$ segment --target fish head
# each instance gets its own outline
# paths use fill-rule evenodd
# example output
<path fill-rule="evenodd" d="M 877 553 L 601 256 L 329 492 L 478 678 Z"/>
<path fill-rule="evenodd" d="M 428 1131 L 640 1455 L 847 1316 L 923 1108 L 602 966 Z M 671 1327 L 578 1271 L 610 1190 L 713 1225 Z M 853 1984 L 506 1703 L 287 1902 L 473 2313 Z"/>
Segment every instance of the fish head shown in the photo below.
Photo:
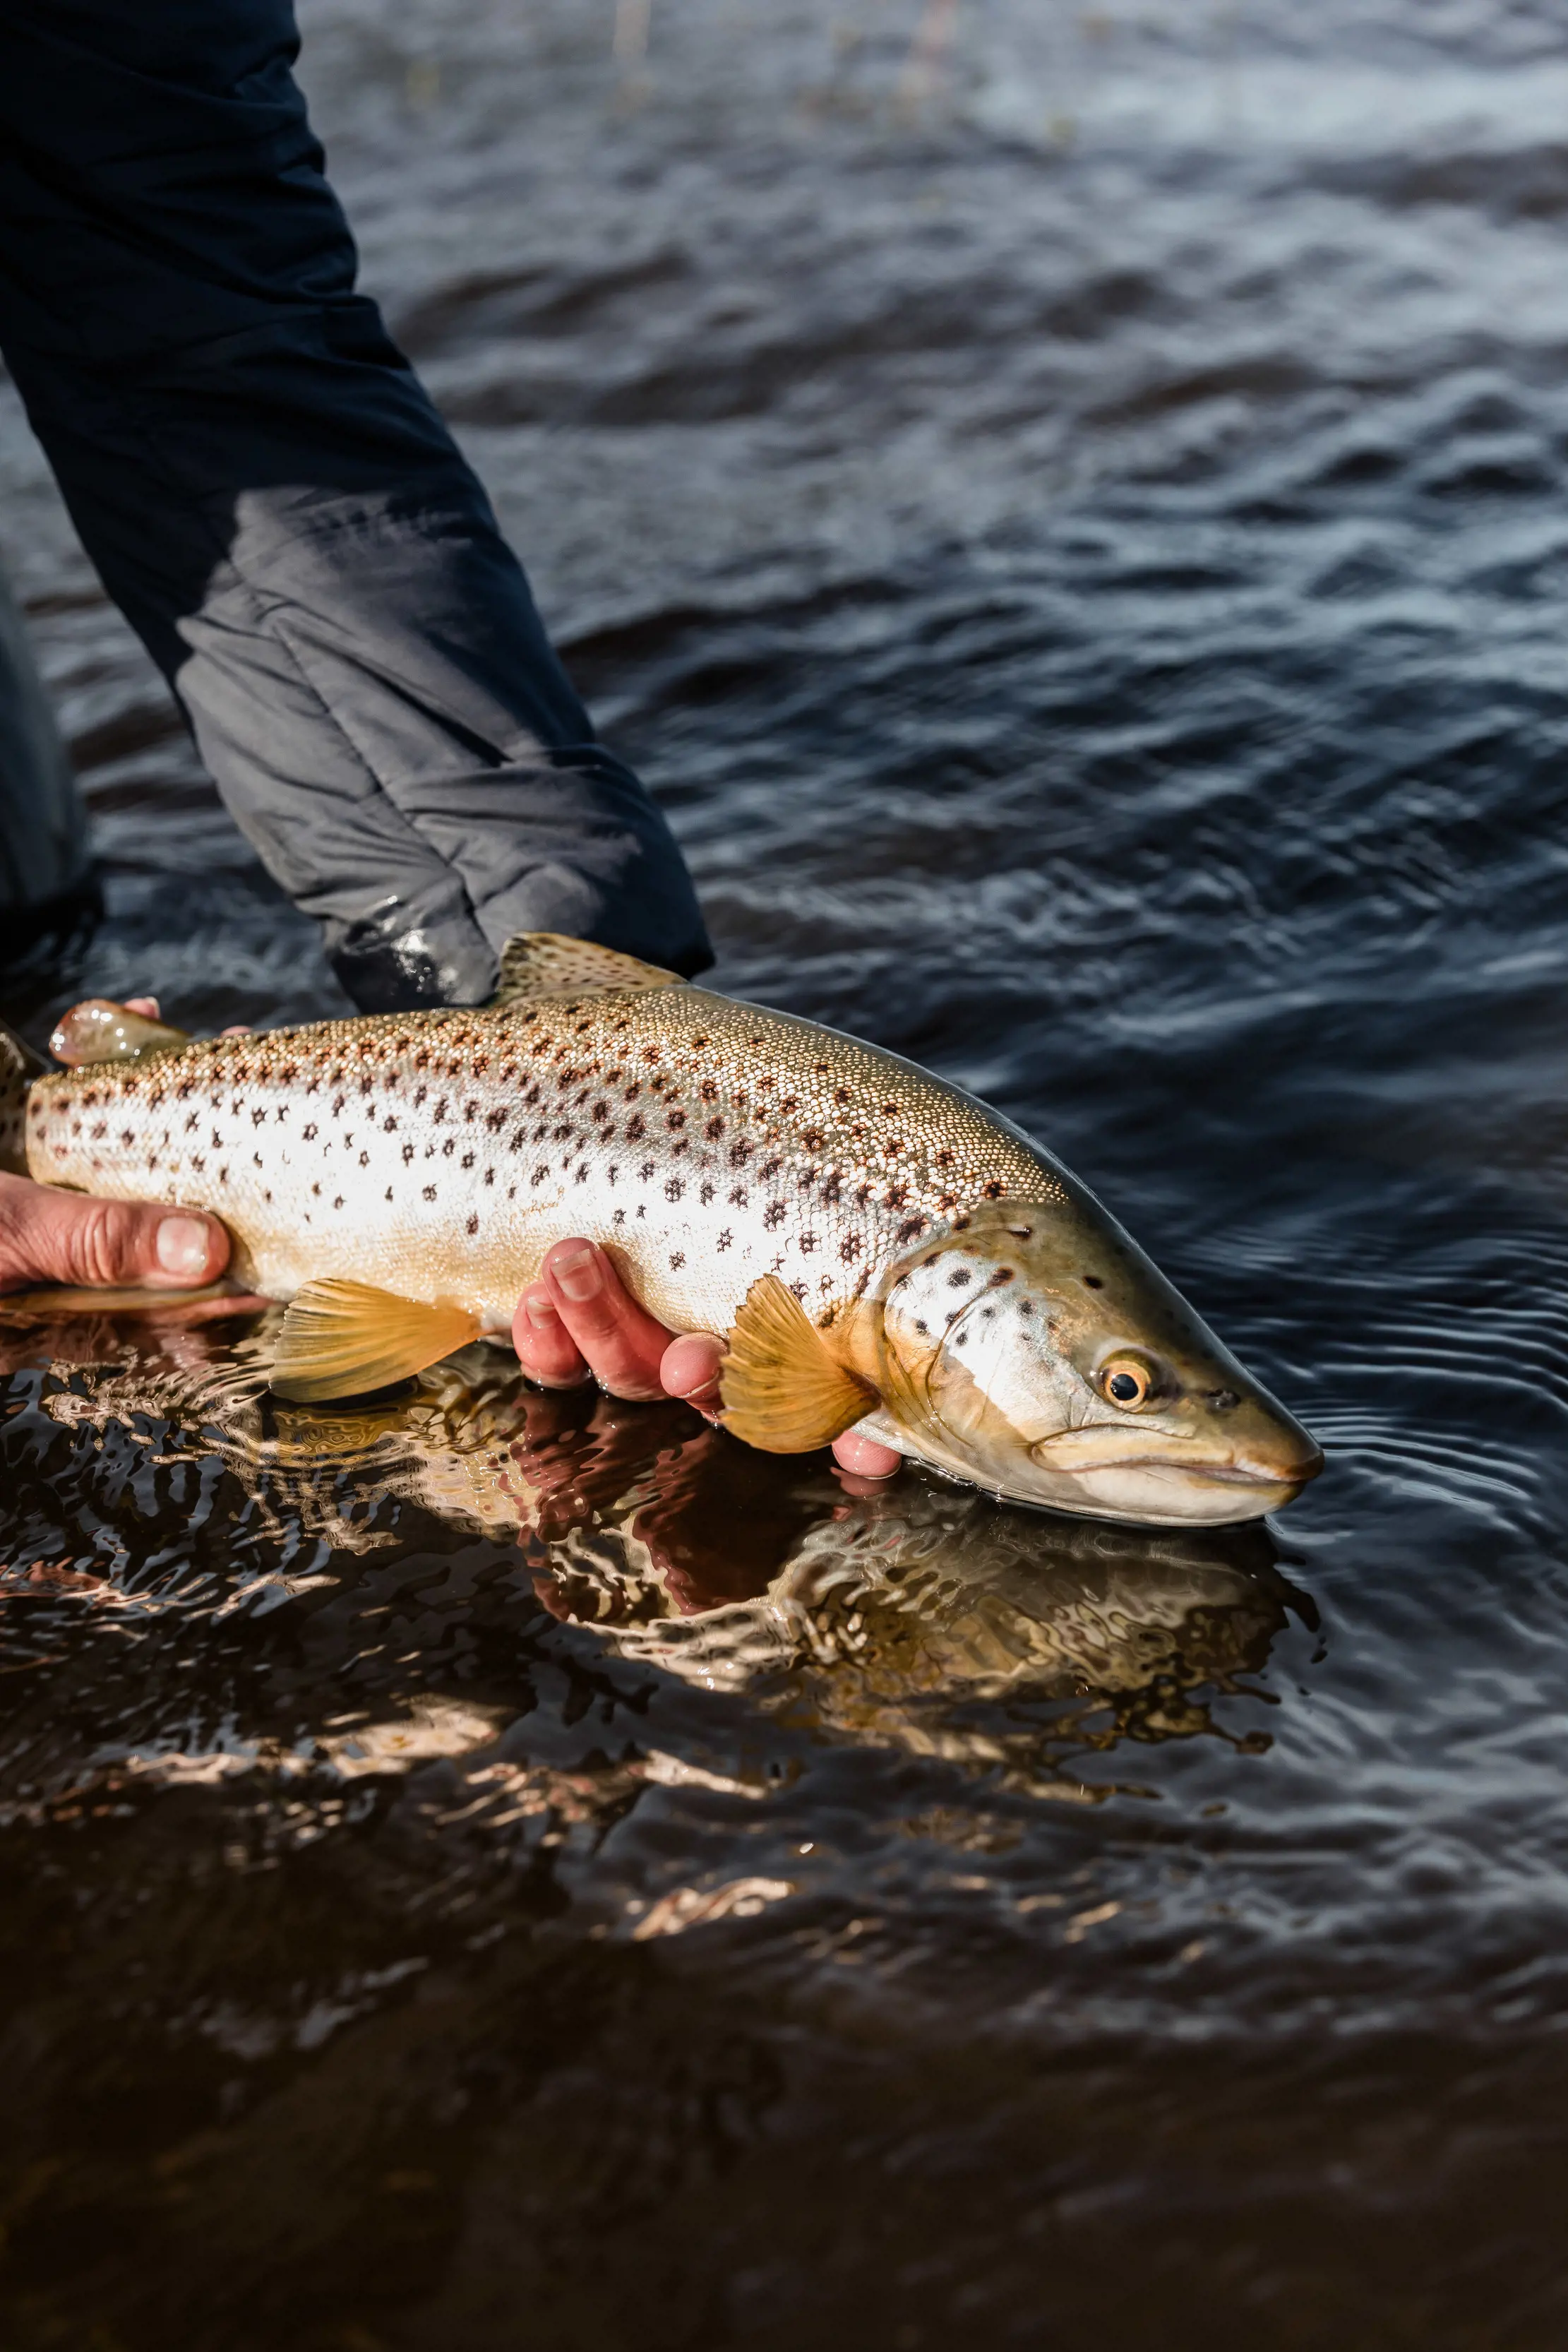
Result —
<path fill-rule="evenodd" d="M 978 1211 L 893 1265 L 879 1289 L 878 1383 L 885 1412 L 864 1424 L 935 1464 L 1004 1496 L 1073 1512 L 1147 1524 L 1223 1524 L 1254 1518 L 1290 1502 L 1322 1466 L 1322 1451 L 1297 1421 L 1241 1367 L 1163 1276 L 1092 1198 L 1075 1186 L 1065 1202 L 1010 1202 Z"/>

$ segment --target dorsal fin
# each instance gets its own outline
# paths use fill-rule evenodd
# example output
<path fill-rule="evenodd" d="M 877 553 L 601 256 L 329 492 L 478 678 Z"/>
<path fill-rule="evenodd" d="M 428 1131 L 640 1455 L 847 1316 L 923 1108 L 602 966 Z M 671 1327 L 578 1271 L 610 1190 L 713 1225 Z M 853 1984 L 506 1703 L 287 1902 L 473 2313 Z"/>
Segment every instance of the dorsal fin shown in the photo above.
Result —
<path fill-rule="evenodd" d="M 794 1294 L 775 1276 L 768 1273 L 753 1282 L 730 1333 L 730 1350 L 721 1370 L 723 1425 L 749 1444 L 774 1453 L 804 1453 L 826 1445 L 881 1402 L 870 1385 L 840 1363 Z"/>
<path fill-rule="evenodd" d="M 500 953 L 500 982 L 492 1004 L 501 1006 L 540 998 L 581 996 L 591 993 L 649 989 L 682 984 L 678 974 L 589 941 L 549 932 L 514 934 Z"/>

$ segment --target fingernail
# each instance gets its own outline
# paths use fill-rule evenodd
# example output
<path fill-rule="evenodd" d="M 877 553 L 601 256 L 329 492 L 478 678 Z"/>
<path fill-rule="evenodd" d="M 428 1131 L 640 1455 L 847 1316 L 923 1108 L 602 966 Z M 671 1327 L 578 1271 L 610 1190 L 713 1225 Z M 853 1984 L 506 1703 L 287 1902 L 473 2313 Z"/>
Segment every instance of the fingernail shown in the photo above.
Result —
<path fill-rule="evenodd" d="M 204 1272 L 211 1255 L 210 1234 L 204 1223 L 188 1216 L 177 1215 L 162 1219 L 157 1230 L 155 1247 L 158 1265 L 165 1274 L 179 1276 L 193 1276 Z"/>
<path fill-rule="evenodd" d="M 554 1259 L 550 1270 L 567 1297 L 575 1303 L 585 1302 L 597 1295 L 601 1287 L 601 1275 L 594 1252 L 587 1247 Z"/>
<path fill-rule="evenodd" d="M 538 1328 L 543 1328 L 558 1320 L 556 1309 L 548 1289 L 540 1286 L 529 1290 L 525 1295 L 524 1303 L 529 1322 Z"/>

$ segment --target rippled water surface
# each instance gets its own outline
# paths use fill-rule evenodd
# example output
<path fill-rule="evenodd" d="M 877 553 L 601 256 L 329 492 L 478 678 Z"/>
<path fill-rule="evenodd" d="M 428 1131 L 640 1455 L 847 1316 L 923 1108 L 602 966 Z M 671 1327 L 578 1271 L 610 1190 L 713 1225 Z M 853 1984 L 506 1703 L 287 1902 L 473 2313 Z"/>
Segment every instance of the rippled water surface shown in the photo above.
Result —
<path fill-rule="evenodd" d="M 305 78 L 377 292 L 491 487 L 603 729 L 664 796 L 703 885 L 727 986 L 866 1034 L 980 1090 L 1074 1165 L 1331 1449 L 1328 1473 L 1272 1531 L 1153 1535 L 1004 1511 L 918 1476 L 856 1496 L 824 1464 L 750 1456 L 683 1412 L 539 1398 L 478 1349 L 384 1408 L 312 1416 L 257 1401 L 258 1325 L 10 1307 L 3 1322 L 1 2341 L 24 2352 L 663 2352 L 722 2347 L 1557 2349 L 1568 2339 L 1568 53 L 1558 12 L 1492 0 L 1066 8 L 1051 0 L 307 0 Z M 310 931 L 262 878 L 196 768 L 161 688 L 96 589 L 5 392 L 0 532 L 98 815 L 112 919 L 70 968 L 36 975 L 9 1008 L 36 1034 L 76 994 L 151 988 L 193 1026 L 334 1008 Z"/>

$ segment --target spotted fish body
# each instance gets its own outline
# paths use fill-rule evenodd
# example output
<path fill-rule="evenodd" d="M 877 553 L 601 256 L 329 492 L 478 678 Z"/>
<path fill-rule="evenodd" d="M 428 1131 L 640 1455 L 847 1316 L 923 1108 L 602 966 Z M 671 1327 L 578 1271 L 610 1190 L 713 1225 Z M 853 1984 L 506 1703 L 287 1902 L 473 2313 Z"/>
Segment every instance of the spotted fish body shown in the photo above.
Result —
<path fill-rule="evenodd" d="M 912 1064 L 815 1024 L 657 977 L 486 1008 L 383 1015 L 184 1045 L 38 1078 L 27 1099 L 27 1163 L 35 1178 L 98 1193 L 204 1206 L 220 1215 L 235 1238 L 234 1276 L 280 1300 L 334 1279 L 465 1311 L 479 1328 L 501 1332 L 553 1243 L 579 1234 L 602 1243 L 643 1305 L 669 1328 L 727 1334 L 774 1384 L 743 1435 L 796 1451 L 853 1422 L 959 1475 L 1026 1498 L 1134 1517 L 1245 1517 L 1290 1497 L 1312 1444 L 1246 1377 L 1085 1190 L 998 1115 Z M 1258 1427 L 1202 1498 L 1116 1499 L 1092 1441 L 1107 1406 L 1074 1357 L 1099 1349 L 1106 1310 L 1111 1336 L 1186 1361 L 1182 1390 L 1230 1400 L 1219 1451 L 1236 1454 L 1241 1404 Z M 1083 1454 L 1059 1475 L 1040 1448 L 1066 1438 Z M 1291 1464 L 1263 1456 L 1282 1426 Z M 747 1326 L 758 1300 L 772 1318 Z"/>
<path fill-rule="evenodd" d="M 28 1162 L 36 1178 L 95 1192 L 204 1205 L 222 1216 L 238 1243 L 235 1275 L 265 1295 L 285 1299 L 322 1276 L 350 1276 L 419 1300 L 455 1299 L 501 1331 L 553 1242 L 580 1233 L 622 1251 L 643 1304 L 672 1328 L 727 1330 L 758 1276 L 777 1274 L 824 1328 L 863 1295 L 880 1267 L 925 1233 L 989 1199 L 1064 1196 L 1061 1176 L 1000 1120 L 913 1066 L 812 1024 L 686 987 L 473 1012 L 392 1014 L 195 1044 L 146 1059 L 89 1067 L 39 1082 L 29 1103 Z"/>

